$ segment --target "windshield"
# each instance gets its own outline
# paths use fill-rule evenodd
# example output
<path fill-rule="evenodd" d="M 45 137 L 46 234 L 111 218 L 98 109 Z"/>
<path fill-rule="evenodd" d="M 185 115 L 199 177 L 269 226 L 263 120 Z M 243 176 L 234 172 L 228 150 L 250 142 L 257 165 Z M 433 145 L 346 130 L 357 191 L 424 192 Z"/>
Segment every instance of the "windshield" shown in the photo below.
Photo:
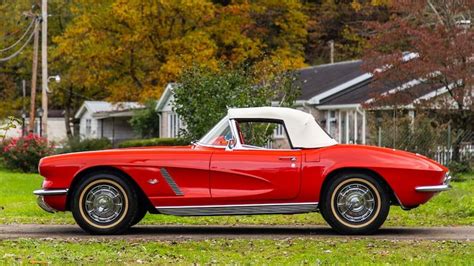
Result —
<path fill-rule="evenodd" d="M 198 141 L 199 144 L 217 146 L 221 146 L 225 147 L 227 144 L 227 140 L 225 139 L 229 139 L 232 137 L 232 133 L 229 125 L 228 118 L 227 116 L 220 121 L 202 138 Z"/>

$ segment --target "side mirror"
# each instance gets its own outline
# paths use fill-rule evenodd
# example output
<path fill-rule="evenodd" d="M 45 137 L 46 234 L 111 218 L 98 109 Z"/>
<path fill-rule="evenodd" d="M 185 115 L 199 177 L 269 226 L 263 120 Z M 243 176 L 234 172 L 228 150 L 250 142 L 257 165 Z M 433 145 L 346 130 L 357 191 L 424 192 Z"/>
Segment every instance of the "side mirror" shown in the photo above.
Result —
<path fill-rule="evenodd" d="M 234 148 L 236 143 L 235 140 L 232 135 L 227 135 L 224 137 L 227 142 L 226 150 L 230 151 Z"/>

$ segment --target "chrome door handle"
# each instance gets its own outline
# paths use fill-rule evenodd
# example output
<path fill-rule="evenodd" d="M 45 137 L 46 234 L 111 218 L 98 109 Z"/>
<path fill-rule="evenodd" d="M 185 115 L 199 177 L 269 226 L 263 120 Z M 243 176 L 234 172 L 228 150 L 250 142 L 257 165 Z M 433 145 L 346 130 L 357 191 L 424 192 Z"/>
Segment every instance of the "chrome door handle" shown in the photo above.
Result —
<path fill-rule="evenodd" d="M 296 161 L 297 159 L 296 157 L 292 156 L 286 156 L 282 157 L 279 157 L 279 160 L 285 160 Z"/>

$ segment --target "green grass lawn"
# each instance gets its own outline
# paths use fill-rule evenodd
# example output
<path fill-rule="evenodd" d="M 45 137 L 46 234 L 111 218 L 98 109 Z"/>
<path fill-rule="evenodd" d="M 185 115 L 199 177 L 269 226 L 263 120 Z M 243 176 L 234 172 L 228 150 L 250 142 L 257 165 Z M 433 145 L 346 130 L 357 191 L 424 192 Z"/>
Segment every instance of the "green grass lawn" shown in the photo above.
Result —
<path fill-rule="evenodd" d="M 404 211 L 397 207 L 392 207 L 385 226 L 433 226 L 456 225 L 474 225 L 474 174 L 462 176 L 464 181 L 452 183 L 454 189 L 442 193 L 424 205 L 410 211 Z M 70 224 L 74 223 L 71 213 L 59 213 L 51 214 L 43 211 L 36 204 L 36 199 L 32 191 L 41 187 L 42 178 L 35 174 L 16 173 L 0 169 L 0 223 L 37 223 Z M 142 222 L 144 224 L 230 224 L 295 224 L 299 225 L 306 224 L 316 225 L 325 223 L 319 213 L 308 213 L 310 214 L 286 215 L 229 216 L 213 217 L 179 217 L 163 215 L 152 215 L 148 214 Z"/>
<path fill-rule="evenodd" d="M 427 241 L 404 240 L 346 239 L 335 238 L 311 239 L 290 237 L 286 239 L 271 240 L 267 239 L 224 239 L 164 241 L 80 240 L 74 238 L 62 240 L 42 239 L 0 240 L 0 264 L 106 264 L 226 264 L 279 264 L 385 264 L 389 263 L 400 264 L 430 265 L 437 264 L 456 265 L 463 264 L 468 265 L 474 261 L 474 241 Z M 453 189 L 439 195 L 427 204 L 408 212 L 402 210 L 398 207 L 392 207 L 390 215 L 385 225 L 392 226 L 423 226 L 474 225 L 474 175 L 466 175 L 463 182 L 453 182 Z M 40 223 L 67 224 L 74 223 L 70 213 L 49 214 L 37 207 L 32 191 L 41 186 L 42 178 L 34 174 L 15 173 L 0 169 L 0 223 Z M 315 225 L 326 223 L 318 213 L 291 215 L 211 217 L 178 217 L 162 215 L 148 215 L 142 223 L 149 224 L 305 224 Z"/>
<path fill-rule="evenodd" d="M 89 240 L 80 241 L 52 240 L 37 240 L 25 239 L 0 241 L 0 264 L 43 264 L 50 263 L 62 265 L 67 264 L 99 264 L 103 265 L 116 264 L 171 264 L 175 265 L 214 264 L 224 265 L 233 264 L 279 265 L 324 264 L 350 264 L 354 265 L 387 264 L 431 265 L 435 264 L 450 265 L 468 265 L 474 261 L 474 242 L 446 241 L 411 241 L 379 240 L 305 239 L 298 238 L 294 239 L 274 240 L 230 240 L 226 239 L 194 241 L 162 241 L 132 242 L 103 240 L 105 241 Z"/>

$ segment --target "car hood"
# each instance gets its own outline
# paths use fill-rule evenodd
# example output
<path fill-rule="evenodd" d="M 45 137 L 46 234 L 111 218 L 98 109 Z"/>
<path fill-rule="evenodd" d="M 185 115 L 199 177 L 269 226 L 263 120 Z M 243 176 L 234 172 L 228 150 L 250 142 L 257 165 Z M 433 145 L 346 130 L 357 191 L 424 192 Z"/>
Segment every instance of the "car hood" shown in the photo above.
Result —
<path fill-rule="evenodd" d="M 128 148 L 110 149 L 94 151 L 73 152 L 71 153 L 59 154 L 45 157 L 41 160 L 42 162 L 46 161 L 59 160 L 74 158 L 88 157 L 103 156 L 117 156 L 124 155 L 132 153 L 146 153 L 151 151 L 156 152 L 178 151 L 189 150 L 193 148 L 193 146 L 151 146 L 147 147 L 138 147 Z"/>

